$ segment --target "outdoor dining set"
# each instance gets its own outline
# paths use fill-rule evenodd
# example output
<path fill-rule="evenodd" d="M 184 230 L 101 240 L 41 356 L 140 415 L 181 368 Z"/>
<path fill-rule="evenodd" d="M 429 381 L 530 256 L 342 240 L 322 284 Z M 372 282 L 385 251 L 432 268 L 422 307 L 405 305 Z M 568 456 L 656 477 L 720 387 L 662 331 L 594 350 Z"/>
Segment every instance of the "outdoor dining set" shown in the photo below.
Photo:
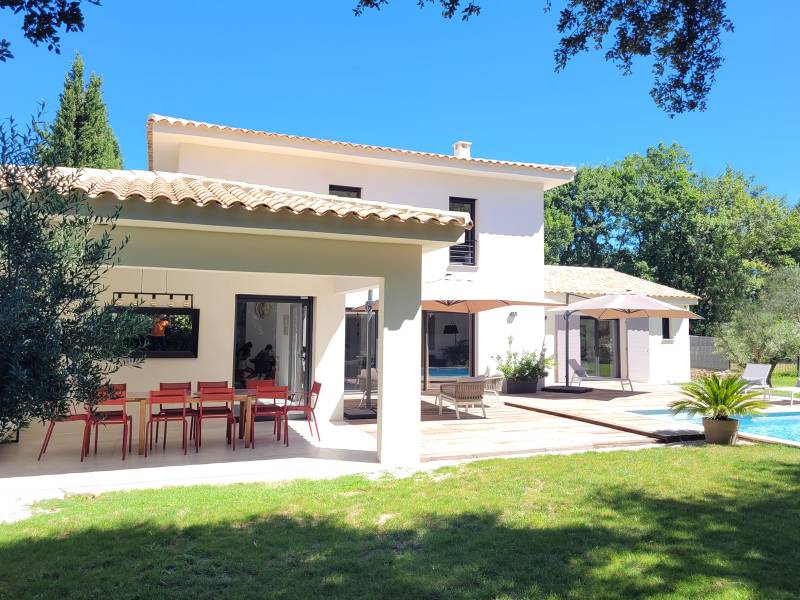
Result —
<path fill-rule="evenodd" d="M 192 441 L 196 453 L 203 444 L 203 423 L 209 419 L 225 419 L 226 442 L 235 452 L 237 438 L 244 439 L 245 447 L 255 448 L 256 420 L 260 417 L 270 417 L 273 422 L 273 437 L 289 446 L 288 420 L 292 413 L 303 415 L 308 423 L 311 436 L 314 436 L 313 422 L 318 440 L 321 440 L 314 410 L 321 390 L 321 384 L 315 381 L 308 392 L 290 392 L 287 386 L 278 386 L 273 379 L 252 379 L 246 381 L 246 387 L 241 389 L 230 388 L 227 381 L 199 381 L 193 391 L 191 382 L 160 382 L 159 389 L 146 392 L 128 392 L 126 384 L 113 384 L 98 391 L 97 401 L 81 412 L 75 412 L 49 422 L 39 454 L 38 461 L 45 454 L 56 423 L 64 422 L 84 422 L 80 453 L 81 462 L 89 455 L 92 431 L 94 429 L 94 452 L 97 453 L 100 426 L 120 425 L 122 429 L 122 460 L 132 451 L 133 429 L 133 417 L 128 411 L 128 404 L 139 404 L 139 453 L 148 456 L 158 442 L 161 429 L 162 449 L 166 451 L 167 431 L 169 423 L 181 424 L 182 451 L 186 454 Z"/>

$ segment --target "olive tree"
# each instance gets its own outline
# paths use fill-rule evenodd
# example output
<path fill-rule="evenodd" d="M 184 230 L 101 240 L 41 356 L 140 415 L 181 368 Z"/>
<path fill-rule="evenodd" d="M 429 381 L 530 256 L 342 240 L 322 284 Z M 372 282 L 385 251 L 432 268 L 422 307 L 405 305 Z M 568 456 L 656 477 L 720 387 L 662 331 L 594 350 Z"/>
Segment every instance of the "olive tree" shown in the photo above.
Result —
<path fill-rule="evenodd" d="M 0 433 L 26 425 L 31 421 L 57 418 L 67 413 L 73 403 L 94 403 L 98 397 L 98 390 L 108 384 L 110 375 L 135 354 L 143 334 L 141 317 L 99 301 L 105 290 L 102 277 L 117 261 L 124 242 L 115 242 L 112 235 L 119 213 L 118 209 L 104 215 L 94 210 L 83 193 L 74 188 L 77 171 L 58 168 L 42 160 L 41 146 L 45 143 L 39 122 L 23 130 L 10 121 L 0 127 Z"/>
<path fill-rule="evenodd" d="M 732 319 L 717 328 L 717 348 L 731 361 L 740 365 L 750 362 L 762 363 L 771 365 L 770 377 L 776 365 L 780 362 L 796 359 L 800 353 L 800 267 L 788 267 L 773 271 L 766 279 L 764 286 L 756 300 L 742 305 L 734 314 Z"/>

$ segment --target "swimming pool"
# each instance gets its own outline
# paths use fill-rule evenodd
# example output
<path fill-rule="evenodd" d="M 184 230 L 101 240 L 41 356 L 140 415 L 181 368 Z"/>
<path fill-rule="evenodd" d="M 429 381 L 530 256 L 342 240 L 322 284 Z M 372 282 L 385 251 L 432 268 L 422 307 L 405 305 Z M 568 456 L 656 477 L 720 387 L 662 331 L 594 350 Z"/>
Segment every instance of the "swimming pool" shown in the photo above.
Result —
<path fill-rule="evenodd" d="M 464 377 L 469 376 L 469 367 L 429 367 L 429 377 L 449 377 L 453 378 L 458 377 Z"/>
<path fill-rule="evenodd" d="M 758 416 L 739 417 L 739 429 L 741 433 L 777 438 L 791 441 L 800 442 L 800 410 L 791 412 L 774 412 Z M 688 422 L 702 425 L 702 417 L 691 418 L 684 414 L 673 417 L 669 411 L 660 409 L 652 410 L 640 410 L 630 411 L 637 414 L 661 418 L 666 420 Z"/>

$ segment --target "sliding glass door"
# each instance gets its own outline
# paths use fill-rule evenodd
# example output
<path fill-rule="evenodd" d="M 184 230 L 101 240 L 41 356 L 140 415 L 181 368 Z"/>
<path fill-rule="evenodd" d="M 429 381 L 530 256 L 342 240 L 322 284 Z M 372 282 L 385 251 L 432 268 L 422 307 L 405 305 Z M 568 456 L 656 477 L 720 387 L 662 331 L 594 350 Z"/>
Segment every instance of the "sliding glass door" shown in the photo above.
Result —
<path fill-rule="evenodd" d="M 589 317 L 580 317 L 580 352 L 581 364 L 589 375 L 605 377 L 619 377 L 619 320 L 599 320 Z"/>
<path fill-rule="evenodd" d="M 454 380 L 458 378 L 471 375 L 473 368 L 473 345 L 474 315 L 459 313 L 435 312 L 423 312 L 424 339 L 427 347 L 422 351 L 427 352 L 428 381 L 434 383 Z M 423 354 L 423 362 L 427 358 Z"/>
<path fill-rule="evenodd" d="M 347 312 L 345 318 L 345 392 L 364 391 L 366 377 L 367 361 L 373 370 L 377 368 L 377 350 L 378 346 L 377 329 L 378 313 L 369 314 L 365 312 Z M 377 370 L 374 370 L 373 388 L 377 385 L 378 377 Z"/>
<path fill-rule="evenodd" d="M 248 379 L 274 379 L 277 386 L 287 386 L 290 392 L 301 393 L 309 389 L 311 350 L 311 328 L 312 300 L 307 298 L 237 295 L 236 300 L 234 385 L 238 388 L 244 388 Z"/>

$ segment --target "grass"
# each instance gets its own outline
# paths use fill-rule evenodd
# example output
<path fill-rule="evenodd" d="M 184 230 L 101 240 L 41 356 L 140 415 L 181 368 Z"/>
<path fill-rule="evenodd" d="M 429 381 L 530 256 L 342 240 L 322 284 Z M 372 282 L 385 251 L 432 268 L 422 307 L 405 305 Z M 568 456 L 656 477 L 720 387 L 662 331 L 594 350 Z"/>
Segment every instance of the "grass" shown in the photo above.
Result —
<path fill-rule="evenodd" d="M 796 366 L 793 364 L 778 364 L 773 372 L 771 380 L 774 387 L 782 387 L 795 386 L 798 379 L 798 374 Z"/>
<path fill-rule="evenodd" d="M 18 523 L 0 526 L 0 598 L 112 597 L 117 598 L 500 598 L 797 598 L 800 581 L 800 451 L 781 446 L 755 445 L 740 447 L 695 447 L 484 461 L 401 479 L 388 478 L 372 481 L 357 477 L 279 485 L 206 486 L 73 497 L 43 504 L 39 514 Z"/>

